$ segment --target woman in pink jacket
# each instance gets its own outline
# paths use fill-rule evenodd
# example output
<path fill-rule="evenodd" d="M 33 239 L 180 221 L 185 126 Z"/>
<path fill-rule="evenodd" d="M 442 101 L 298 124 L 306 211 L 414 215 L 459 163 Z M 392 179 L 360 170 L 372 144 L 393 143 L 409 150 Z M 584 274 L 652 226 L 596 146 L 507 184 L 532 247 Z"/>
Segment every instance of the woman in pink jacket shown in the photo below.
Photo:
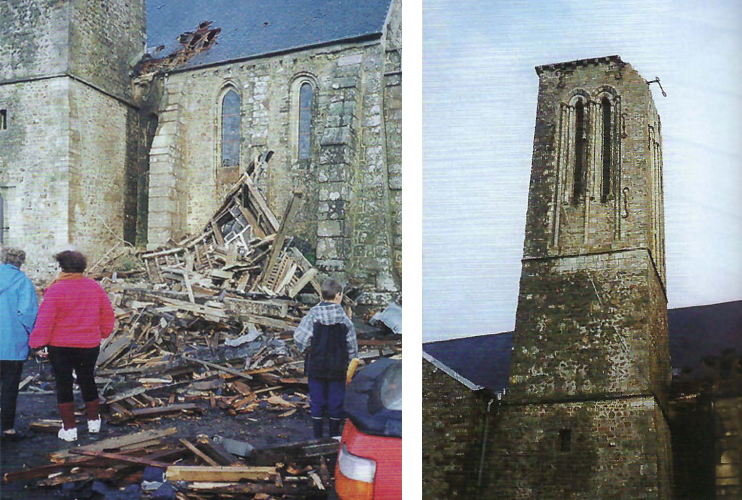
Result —
<path fill-rule="evenodd" d="M 90 433 L 99 433 L 101 424 L 97 389 L 94 379 L 94 371 L 102 339 L 110 336 L 114 326 L 114 313 L 107 295 L 98 283 L 82 274 L 86 267 L 86 259 L 79 251 L 64 251 L 54 256 L 62 270 L 61 275 L 46 290 L 29 343 L 30 347 L 36 349 L 48 346 L 48 353 L 56 381 L 58 407 L 64 425 L 58 434 L 59 438 L 66 441 L 76 441 L 77 433 L 74 410 L 73 383 L 73 369 L 76 374 L 86 408 L 88 429 Z"/>

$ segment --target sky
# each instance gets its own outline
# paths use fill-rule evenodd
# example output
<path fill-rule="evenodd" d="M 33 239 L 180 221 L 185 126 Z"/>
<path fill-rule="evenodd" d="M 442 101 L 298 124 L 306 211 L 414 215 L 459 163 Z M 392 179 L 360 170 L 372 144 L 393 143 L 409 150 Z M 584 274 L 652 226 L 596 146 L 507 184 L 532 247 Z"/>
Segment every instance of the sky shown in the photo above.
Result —
<path fill-rule="evenodd" d="M 658 76 L 668 97 L 663 97 L 656 83 L 649 86 L 662 120 L 668 307 L 675 308 L 742 299 L 742 30 L 742 3 L 735 0 L 679 1 L 628 0 L 596 1 L 550 0 L 476 1 L 424 0 L 423 13 L 423 340 L 427 341 L 511 331 L 514 327 L 523 244 L 538 84 L 534 66 L 617 54 L 649 81 Z"/>

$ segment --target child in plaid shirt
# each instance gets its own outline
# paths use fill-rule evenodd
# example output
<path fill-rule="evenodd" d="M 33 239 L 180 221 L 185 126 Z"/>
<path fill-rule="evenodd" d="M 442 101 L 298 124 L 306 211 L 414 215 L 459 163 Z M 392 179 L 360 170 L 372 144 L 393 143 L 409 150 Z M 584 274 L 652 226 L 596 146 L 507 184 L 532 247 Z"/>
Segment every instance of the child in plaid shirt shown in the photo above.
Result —
<path fill-rule="evenodd" d="M 350 360 L 358 356 L 358 349 L 355 328 L 341 306 L 343 287 L 337 279 L 328 279 L 321 286 L 322 301 L 311 309 L 301 322 L 294 334 L 295 342 L 301 353 L 309 348 L 305 368 L 308 378 L 310 397 L 310 409 L 313 422 L 313 431 L 315 439 L 323 437 L 323 419 L 326 413 L 330 420 L 329 426 L 330 436 L 334 437 L 339 436 L 343 415 L 343 404 L 346 374 Z"/>

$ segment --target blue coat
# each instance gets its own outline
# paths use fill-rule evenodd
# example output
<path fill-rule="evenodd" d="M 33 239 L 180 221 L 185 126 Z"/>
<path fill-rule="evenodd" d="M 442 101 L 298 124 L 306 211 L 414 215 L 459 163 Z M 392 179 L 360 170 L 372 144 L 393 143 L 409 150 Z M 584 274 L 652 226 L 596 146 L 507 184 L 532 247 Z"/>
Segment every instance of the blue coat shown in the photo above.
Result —
<path fill-rule="evenodd" d="M 29 352 L 28 340 L 36 319 L 38 304 L 35 288 L 26 275 L 15 266 L 3 263 L 0 267 L 0 360 L 26 360 Z"/>

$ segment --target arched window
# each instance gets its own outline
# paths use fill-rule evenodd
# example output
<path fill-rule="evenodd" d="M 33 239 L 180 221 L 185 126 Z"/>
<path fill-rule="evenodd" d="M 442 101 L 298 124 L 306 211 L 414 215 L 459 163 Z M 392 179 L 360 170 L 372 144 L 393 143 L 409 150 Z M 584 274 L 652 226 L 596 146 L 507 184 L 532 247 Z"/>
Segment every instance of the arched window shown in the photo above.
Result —
<path fill-rule="evenodd" d="M 605 203 L 610 195 L 611 191 L 612 151 L 612 127 L 611 104 L 607 97 L 604 97 L 601 102 L 603 114 L 603 152 L 602 179 L 601 202 Z"/>
<path fill-rule="evenodd" d="M 586 144 L 587 142 L 585 112 L 582 100 L 578 100 L 575 106 L 575 140 L 574 153 L 575 157 L 573 183 L 573 194 L 572 203 L 577 204 L 581 195 L 583 194 L 584 190 Z"/>
<path fill-rule="evenodd" d="M 298 137 L 298 159 L 309 159 L 311 155 L 311 115 L 313 95 L 313 89 L 311 84 L 306 82 L 301 85 L 299 95 Z"/>
<path fill-rule="evenodd" d="M 227 91 L 222 100 L 221 127 L 221 167 L 231 167 L 239 165 L 240 157 L 241 121 L 240 111 L 241 105 L 241 100 L 239 95 L 233 90 Z"/>

